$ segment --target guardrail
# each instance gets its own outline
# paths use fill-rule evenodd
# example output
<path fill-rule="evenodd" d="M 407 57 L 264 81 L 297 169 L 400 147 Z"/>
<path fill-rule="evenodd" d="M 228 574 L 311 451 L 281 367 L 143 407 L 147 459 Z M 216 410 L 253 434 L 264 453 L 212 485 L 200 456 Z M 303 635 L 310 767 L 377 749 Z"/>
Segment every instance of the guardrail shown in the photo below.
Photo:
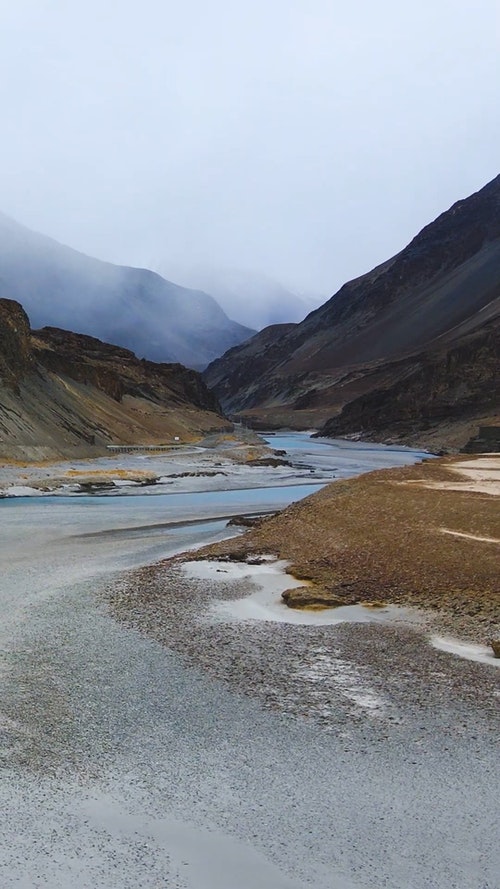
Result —
<path fill-rule="evenodd" d="M 185 443 L 178 442 L 174 442 L 169 444 L 155 445 L 106 445 L 107 450 L 113 453 L 159 452 L 166 452 L 177 448 L 181 448 L 185 446 Z"/>

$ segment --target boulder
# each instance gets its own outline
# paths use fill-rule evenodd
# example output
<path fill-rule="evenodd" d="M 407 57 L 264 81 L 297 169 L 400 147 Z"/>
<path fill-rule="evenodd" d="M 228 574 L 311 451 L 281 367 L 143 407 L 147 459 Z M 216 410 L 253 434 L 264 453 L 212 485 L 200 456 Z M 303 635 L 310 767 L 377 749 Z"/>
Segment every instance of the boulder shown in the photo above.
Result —
<path fill-rule="evenodd" d="M 336 594 L 312 585 L 292 588 L 285 590 L 282 594 L 282 598 L 286 605 L 291 608 L 305 608 L 309 607 L 316 608 L 328 608 L 341 606 L 347 604 L 345 600 Z"/>

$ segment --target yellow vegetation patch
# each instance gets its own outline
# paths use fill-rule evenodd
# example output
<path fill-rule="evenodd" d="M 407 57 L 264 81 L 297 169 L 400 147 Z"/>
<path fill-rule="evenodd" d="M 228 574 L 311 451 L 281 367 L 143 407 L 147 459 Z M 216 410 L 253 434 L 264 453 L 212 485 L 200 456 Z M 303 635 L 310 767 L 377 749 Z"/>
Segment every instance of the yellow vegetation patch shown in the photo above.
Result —
<path fill-rule="evenodd" d="M 97 478 L 106 477 L 125 479 L 129 479 L 146 478 L 151 477 L 151 473 L 143 470 L 128 470 L 115 468 L 117 469 L 95 470 L 68 470 L 64 476 L 73 477 Z"/>

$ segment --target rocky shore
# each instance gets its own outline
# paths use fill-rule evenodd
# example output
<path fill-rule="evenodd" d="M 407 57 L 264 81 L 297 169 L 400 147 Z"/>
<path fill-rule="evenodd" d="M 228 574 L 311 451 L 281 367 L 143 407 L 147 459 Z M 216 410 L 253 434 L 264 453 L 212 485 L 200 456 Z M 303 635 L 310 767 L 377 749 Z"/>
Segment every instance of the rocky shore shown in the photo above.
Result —
<path fill-rule="evenodd" d="M 491 729 L 497 717 L 498 668 L 455 657 L 431 647 L 426 638 L 431 624 L 409 621 L 407 615 L 388 623 L 343 623 L 319 626 L 291 626 L 284 622 L 219 618 L 213 604 L 251 594 L 253 585 L 247 581 L 211 582 L 185 577 L 180 559 L 176 560 L 137 570 L 107 589 L 106 599 L 114 617 L 181 655 L 188 663 L 246 695 L 257 698 L 264 708 L 279 711 L 295 718 L 311 720 L 326 730 L 342 735 L 348 748 L 353 726 L 364 726 L 371 742 L 385 740 L 389 727 L 402 740 L 407 730 L 408 713 L 412 712 L 412 720 L 443 712 L 441 731 L 452 738 L 457 728 L 445 718 L 448 706 L 468 707 L 477 728 Z"/>
<path fill-rule="evenodd" d="M 437 650 L 432 644 L 439 634 L 447 633 L 484 644 L 498 635 L 500 594 L 498 576 L 498 459 L 485 457 L 463 461 L 446 458 L 414 466 L 373 472 L 358 478 L 337 482 L 233 538 L 136 571 L 116 581 L 105 596 L 114 616 L 181 654 L 190 664 L 258 699 L 264 707 L 312 720 L 348 739 L 354 722 L 369 726 L 370 740 L 384 740 L 388 729 L 404 733 L 408 712 L 437 715 L 450 701 L 467 711 L 477 726 L 495 724 L 499 675 L 491 650 L 486 665 L 450 655 L 454 647 Z M 301 607 L 311 608 L 320 596 L 322 606 L 362 602 L 375 607 L 385 603 L 404 607 L 387 621 L 288 626 L 286 619 L 241 619 L 218 609 L 217 603 L 239 600 L 256 590 L 251 577 L 236 578 L 232 565 L 269 559 L 273 555 L 288 560 L 288 571 L 305 582 L 289 592 L 290 605 L 298 592 Z M 217 580 L 186 575 L 186 567 L 203 559 L 216 561 Z M 438 729 L 451 736 L 457 729 L 444 718 Z"/>
<path fill-rule="evenodd" d="M 294 504 L 276 516 L 264 519 L 248 533 L 200 551 L 199 558 L 242 559 L 261 553 L 272 553 L 290 563 L 289 573 L 310 583 L 301 589 L 301 605 L 377 602 L 414 606 L 432 611 L 443 627 L 481 642 L 500 636 L 500 582 L 498 568 L 500 540 L 500 455 L 432 460 L 412 466 L 377 471 L 352 479 L 335 482 L 303 501 Z"/>

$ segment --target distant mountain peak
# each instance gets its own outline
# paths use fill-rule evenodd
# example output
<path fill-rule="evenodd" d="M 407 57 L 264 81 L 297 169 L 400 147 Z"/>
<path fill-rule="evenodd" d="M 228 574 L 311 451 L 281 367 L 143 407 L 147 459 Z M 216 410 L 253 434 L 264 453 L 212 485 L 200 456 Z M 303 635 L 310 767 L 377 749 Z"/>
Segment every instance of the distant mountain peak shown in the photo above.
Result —
<path fill-rule="evenodd" d="M 276 424 L 304 428 L 321 425 L 332 417 L 328 430 L 359 431 L 348 424 L 362 421 L 367 396 L 379 388 L 382 395 L 370 401 L 370 422 L 375 429 L 378 417 L 406 416 L 406 426 L 418 426 L 429 411 L 425 403 L 426 385 L 429 401 L 436 386 L 433 416 L 455 416 L 483 408 L 489 412 L 495 399 L 500 410 L 498 359 L 500 328 L 500 175 L 474 194 L 458 202 L 422 229 L 403 250 L 365 275 L 346 283 L 334 296 L 294 327 L 280 331 L 265 330 L 214 362 L 205 373 L 205 380 L 215 389 L 225 409 L 262 425 Z M 464 361 L 464 386 L 459 387 L 460 373 L 453 364 Z M 404 380 L 418 373 L 420 385 L 403 385 Z M 344 407 L 344 422 L 337 424 L 335 417 Z M 345 406 L 357 404 L 350 413 Z"/>
<path fill-rule="evenodd" d="M 116 265 L 92 258 L 49 237 L 33 231 L 0 212 L 0 297 L 16 299 L 25 305 L 35 327 L 52 326 L 79 330 L 83 333 L 126 346 L 141 356 L 160 361 L 176 361 L 199 370 L 227 349 L 251 336 L 255 331 L 231 320 L 211 295 L 174 284 L 151 270 Z"/>

